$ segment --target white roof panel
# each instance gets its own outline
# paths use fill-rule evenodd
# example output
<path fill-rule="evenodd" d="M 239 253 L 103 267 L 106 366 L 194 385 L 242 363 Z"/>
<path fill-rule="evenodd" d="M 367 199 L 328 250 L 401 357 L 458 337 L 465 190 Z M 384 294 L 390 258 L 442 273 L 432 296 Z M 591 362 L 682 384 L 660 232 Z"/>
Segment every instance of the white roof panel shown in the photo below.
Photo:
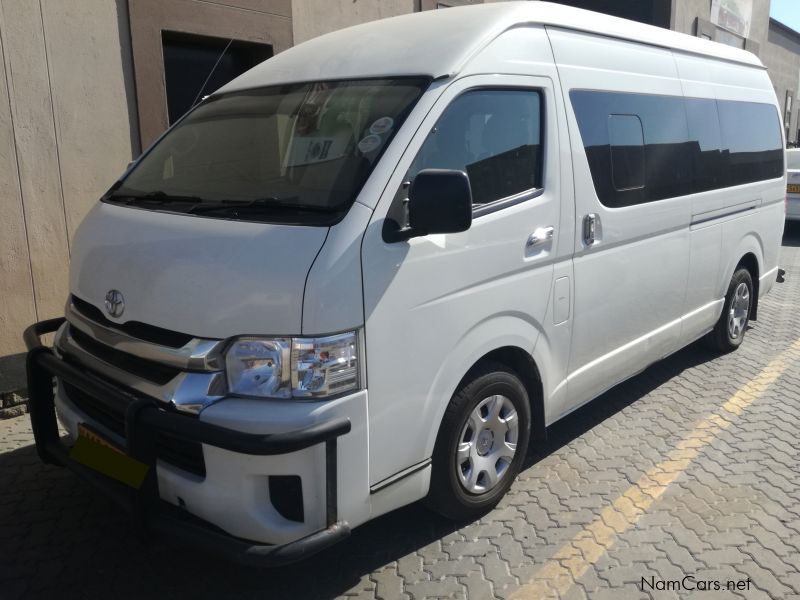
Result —
<path fill-rule="evenodd" d="M 457 73 L 474 54 L 503 32 L 513 27 L 536 24 L 590 32 L 755 66 L 763 67 L 758 58 L 749 52 L 699 38 L 636 22 L 562 5 L 536 1 L 521 1 L 485 4 L 414 13 L 353 26 L 320 36 L 286 50 L 243 74 L 221 88 L 217 93 L 284 83 L 355 78 L 427 75 L 435 78 Z"/>

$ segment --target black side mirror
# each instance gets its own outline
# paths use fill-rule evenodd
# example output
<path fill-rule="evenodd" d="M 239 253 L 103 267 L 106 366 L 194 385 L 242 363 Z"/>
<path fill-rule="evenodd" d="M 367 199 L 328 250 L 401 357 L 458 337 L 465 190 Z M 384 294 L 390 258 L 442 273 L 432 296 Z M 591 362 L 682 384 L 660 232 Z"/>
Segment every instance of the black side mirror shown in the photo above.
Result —
<path fill-rule="evenodd" d="M 439 169 L 424 169 L 416 175 L 409 191 L 408 212 L 409 226 L 394 232 L 386 241 L 402 241 L 415 237 L 431 234 L 463 232 L 470 228 L 472 220 L 472 197 L 468 176 L 463 171 Z"/>

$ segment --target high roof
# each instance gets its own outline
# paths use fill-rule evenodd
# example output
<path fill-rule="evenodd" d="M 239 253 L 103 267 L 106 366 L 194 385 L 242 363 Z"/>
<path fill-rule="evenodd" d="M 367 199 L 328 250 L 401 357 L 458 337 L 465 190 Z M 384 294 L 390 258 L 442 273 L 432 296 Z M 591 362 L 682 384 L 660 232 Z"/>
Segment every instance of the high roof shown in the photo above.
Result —
<path fill-rule="evenodd" d="M 474 54 L 503 32 L 513 27 L 537 24 L 590 32 L 761 67 L 759 59 L 749 52 L 699 38 L 644 24 L 585 10 L 547 2 L 520 1 L 485 4 L 414 13 L 353 26 L 320 36 L 291 48 L 255 67 L 221 88 L 217 93 L 284 83 L 354 78 L 426 75 L 436 78 L 457 73 Z"/>

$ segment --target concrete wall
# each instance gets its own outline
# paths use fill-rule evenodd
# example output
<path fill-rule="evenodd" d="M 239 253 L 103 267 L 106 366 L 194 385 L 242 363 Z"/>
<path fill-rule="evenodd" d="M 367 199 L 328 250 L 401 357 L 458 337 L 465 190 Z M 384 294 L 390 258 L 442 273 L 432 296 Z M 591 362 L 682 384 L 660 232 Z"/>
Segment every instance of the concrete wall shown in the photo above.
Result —
<path fill-rule="evenodd" d="M 671 29 L 691 35 L 695 35 L 695 22 L 697 17 L 710 22 L 711 0 L 673 0 L 673 6 L 671 24 Z M 769 23 L 769 14 L 770 0 L 753 0 L 753 13 L 749 38 L 761 45 L 766 42 Z"/>
<path fill-rule="evenodd" d="M 0 372 L 5 357 L 22 351 L 21 330 L 32 321 L 62 314 L 67 292 L 67 272 L 70 242 L 76 227 L 91 204 L 109 186 L 138 149 L 126 3 L 122 0 L 0 0 L 0 148 L 0 345 Z"/>
<path fill-rule="evenodd" d="M 131 36 L 135 73 L 139 123 L 141 131 L 141 146 L 146 149 L 168 126 L 168 118 L 162 47 L 162 31 L 169 31 L 243 40 L 271 45 L 275 54 L 292 46 L 292 0 L 129 0 Z"/>
<path fill-rule="evenodd" d="M 800 103 L 798 96 L 798 74 L 800 67 L 800 35 L 787 28 L 776 25 L 769 18 L 770 0 L 753 0 L 753 13 L 747 49 L 756 53 L 767 68 L 776 93 L 783 118 L 785 111 L 786 91 L 788 90 L 794 95 L 789 128 L 788 142 L 794 143 L 798 142 L 798 129 L 800 125 L 798 110 Z M 696 35 L 696 22 L 698 17 L 706 21 L 710 21 L 710 0 L 673 0 L 672 29 L 692 35 Z"/>
<path fill-rule="evenodd" d="M 787 90 L 791 93 L 793 98 L 790 117 L 787 123 L 789 131 L 788 140 L 793 143 L 798 143 L 798 128 L 800 128 L 800 98 L 798 98 L 798 89 L 800 70 L 800 35 L 772 22 L 768 36 L 768 42 L 760 52 L 762 61 L 768 67 L 771 79 L 784 115 L 786 111 L 785 103 Z"/>

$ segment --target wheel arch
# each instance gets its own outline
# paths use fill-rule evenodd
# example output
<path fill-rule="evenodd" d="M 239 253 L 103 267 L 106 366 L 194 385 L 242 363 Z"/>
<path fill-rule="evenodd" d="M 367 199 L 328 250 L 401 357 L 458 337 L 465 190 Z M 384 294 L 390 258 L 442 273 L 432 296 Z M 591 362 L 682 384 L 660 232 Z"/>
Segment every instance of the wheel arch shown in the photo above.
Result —
<path fill-rule="evenodd" d="M 489 352 L 484 355 L 474 363 L 461 380 L 457 389 L 469 381 L 473 373 L 488 363 L 499 363 L 513 371 L 521 380 L 528 394 L 531 411 L 531 439 L 537 442 L 543 442 L 546 438 L 545 416 L 543 386 L 539 369 L 533 357 L 525 350 L 517 346 L 503 346 Z"/>
<path fill-rule="evenodd" d="M 761 238 L 753 231 L 741 238 L 734 251 L 726 254 L 727 259 L 720 271 L 721 277 L 719 283 L 719 297 L 724 298 L 733 275 L 740 266 L 747 268 L 751 275 L 754 287 L 753 291 L 754 301 L 751 305 L 750 319 L 755 320 L 757 315 L 758 297 L 760 290 L 759 276 L 763 271 L 763 246 Z"/>
<path fill-rule="evenodd" d="M 530 352 L 520 345 L 515 345 L 514 341 L 506 339 L 505 343 L 498 341 L 491 350 L 487 351 L 475 357 L 470 361 L 470 367 L 456 380 L 449 386 L 447 392 L 439 395 L 439 400 L 434 415 L 435 428 L 431 428 L 431 433 L 427 445 L 427 455 L 431 454 L 440 433 L 445 411 L 453 395 L 473 377 L 475 372 L 488 363 L 500 363 L 519 376 L 528 394 L 531 410 L 531 439 L 536 442 L 544 441 L 546 434 L 543 390 L 543 386 L 540 371 Z"/>
<path fill-rule="evenodd" d="M 753 283 L 753 301 L 751 304 L 749 320 L 757 320 L 757 314 L 759 298 L 759 288 L 760 284 L 759 277 L 759 260 L 753 252 L 746 252 L 738 262 L 733 271 L 735 272 L 741 267 L 746 268 L 750 273 Z"/>

